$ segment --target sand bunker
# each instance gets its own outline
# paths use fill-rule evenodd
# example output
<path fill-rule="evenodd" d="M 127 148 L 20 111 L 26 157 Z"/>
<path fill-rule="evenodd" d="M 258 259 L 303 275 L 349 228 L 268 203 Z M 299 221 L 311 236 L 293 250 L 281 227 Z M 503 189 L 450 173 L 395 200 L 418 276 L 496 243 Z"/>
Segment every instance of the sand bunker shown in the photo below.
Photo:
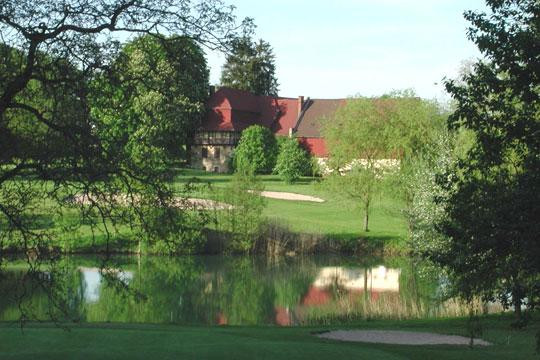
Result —
<path fill-rule="evenodd" d="M 174 197 L 172 205 L 173 205 L 183 209 L 201 209 L 224 210 L 233 209 L 232 205 L 208 199 L 190 198 L 186 198 Z M 103 196 L 81 195 L 76 195 L 71 200 L 73 203 L 87 205 L 91 205 L 95 203 L 103 202 L 105 200 Z M 138 202 L 139 200 L 137 196 L 132 200 L 124 195 L 117 195 L 105 199 L 109 202 L 113 202 L 122 205 L 130 205 L 132 201 Z"/>
<path fill-rule="evenodd" d="M 323 199 L 311 196 L 293 193 L 285 192 L 266 191 L 262 191 L 260 194 L 261 196 L 269 198 L 285 200 L 302 201 L 306 201 L 317 202 L 321 203 L 325 201 Z"/>
<path fill-rule="evenodd" d="M 331 331 L 316 335 L 321 338 L 344 341 L 391 344 L 408 345 L 470 345 L 470 338 L 461 336 L 422 332 L 399 331 L 377 330 L 339 330 L 337 331 Z M 484 346 L 491 345 L 490 343 L 480 339 L 474 339 L 474 345 L 480 345 Z"/>

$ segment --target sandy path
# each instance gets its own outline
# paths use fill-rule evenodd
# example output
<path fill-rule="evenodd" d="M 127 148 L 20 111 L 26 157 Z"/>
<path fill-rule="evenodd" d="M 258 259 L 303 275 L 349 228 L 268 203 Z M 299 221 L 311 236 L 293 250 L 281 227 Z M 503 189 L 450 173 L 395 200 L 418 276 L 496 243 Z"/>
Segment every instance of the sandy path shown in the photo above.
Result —
<path fill-rule="evenodd" d="M 269 198 L 285 200 L 300 201 L 308 201 L 321 203 L 325 201 L 323 199 L 311 196 L 293 193 L 286 192 L 266 191 L 262 191 L 261 196 Z"/>
<path fill-rule="evenodd" d="M 316 335 L 321 338 L 344 341 L 362 342 L 391 344 L 410 345 L 440 345 L 444 344 L 457 345 L 469 345 L 470 338 L 461 336 L 440 334 L 423 332 L 395 331 L 383 330 L 337 330 Z M 474 345 L 480 345 L 484 346 L 491 345 L 490 343 L 480 339 L 474 339 Z"/>

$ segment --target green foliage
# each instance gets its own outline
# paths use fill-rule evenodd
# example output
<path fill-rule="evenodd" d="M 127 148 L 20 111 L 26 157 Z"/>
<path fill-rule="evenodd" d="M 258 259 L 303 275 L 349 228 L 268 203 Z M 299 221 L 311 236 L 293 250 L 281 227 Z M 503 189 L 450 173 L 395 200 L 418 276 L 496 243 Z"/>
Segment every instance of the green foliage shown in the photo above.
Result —
<path fill-rule="evenodd" d="M 278 151 L 278 147 L 276 139 L 272 133 L 268 128 L 258 125 L 252 125 L 243 131 L 238 145 L 235 149 L 234 156 L 234 168 L 238 171 L 257 173 L 270 173 L 275 165 Z"/>
<path fill-rule="evenodd" d="M 224 210 L 220 210 L 217 215 L 217 224 L 219 230 L 229 234 L 231 239 L 228 250 L 234 253 L 249 253 L 253 248 L 259 234 L 263 220 L 262 213 L 266 204 L 265 199 L 260 196 L 260 192 L 264 189 L 263 185 L 255 176 L 252 172 L 236 172 L 233 176 L 231 183 L 222 191 L 221 201 L 229 205 Z"/>
<path fill-rule="evenodd" d="M 364 223 L 367 230 L 370 203 L 377 192 L 385 191 L 394 196 L 403 199 L 408 212 L 412 202 L 412 189 L 414 185 L 411 175 L 423 156 L 428 156 L 439 136 L 444 130 L 444 117 L 435 103 L 418 98 L 411 90 L 390 93 L 380 98 L 369 98 L 361 97 L 348 99 L 346 104 L 338 109 L 334 117 L 326 122 L 323 129 L 330 155 L 329 164 L 331 169 L 338 170 L 343 176 L 339 176 L 337 171 L 329 178 L 330 187 L 360 201 L 365 214 Z M 342 170 L 353 169 L 347 173 Z M 358 179 L 351 179 L 354 175 Z"/>
<path fill-rule="evenodd" d="M 145 246 L 147 247 L 144 252 L 147 253 L 167 255 L 168 254 L 182 255 L 189 254 L 200 253 L 205 243 L 205 238 L 202 231 L 208 220 L 204 213 L 198 214 L 192 214 L 176 208 L 154 208 L 145 209 L 146 216 L 143 228 L 145 231 L 137 236 L 146 237 Z"/>
<path fill-rule="evenodd" d="M 418 159 L 408 179 L 411 202 L 408 208 L 407 215 L 410 226 L 410 246 L 414 255 L 421 255 L 447 249 L 449 240 L 440 230 L 438 224 L 446 218 L 445 208 L 451 193 L 451 176 L 445 176 L 447 169 L 453 165 L 456 161 L 452 147 L 454 140 L 451 134 L 447 133 L 441 137 L 430 153 Z"/>
<path fill-rule="evenodd" d="M 465 18 L 470 21 L 469 38 L 475 43 L 488 61 L 476 63 L 470 73 L 466 74 L 458 81 L 447 81 L 446 87 L 456 102 L 456 110 L 449 120 L 451 128 L 463 127 L 474 133 L 475 143 L 467 153 L 467 161 L 459 161 L 453 170 L 458 176 L 451 181 L 455 189 L 451 194 L 446 209 L 448 215 L 440 225 L 445 234 L 452 239 L 448 250 L 431 253 L 429 257 L 449 270 L 460 293 L 467 299 L 478 294 L 488 298 L 498 297 L 507 305 L 513 305 L 518 317 L 523 298 L 527 297 L 529 307 L 536 306 L 540 295 L 538 281 L 540 277 L 540 243 L 537 238 L 540 231 L 540 144 L 538 135 L 540 131 L 540 76 L 539 51 L 540 31 L 537 25 L 537 15 L 540 10 L 538 1 L 507 1 L 487 1 L 493 15 L 471 12 L 465 13 Z"/>
<path fill-rule="evenodd" d="M 249 20 L 238 26 L 230 8 L 218 0 L 210 0 L 198 5 L 179 0 L 95 1 L 87 0 L 41 1 L 37 4 L 8 0 L 0 4 L 0 249 L 6 244 L 28 255 L 29 276 L 44 275 L 35 268 L 53 268 L 57 259 L 57 251 L 74 242 L 72 236 L 78 230 L 85 231 L 86 245 L 103 236 L 104 250 L 109 254 L 117 249 L 112 241 L 120 235 L 142 233 L 152 240 L 186 240 L 170 232 L 182 231 L 193 236 L 205 218 L 179 207 L 167 182 L 170 173 L 166 166 L 183 155 L 184 148 L 202 113 L 208 82 L 208 73 L 202 51 L 194 41 L 216 47 L 229 42 L 252 24 Z M 37 228 L 25 220 L 45 211 L 60 218 L 66 212 L 70 219 L 59 226 Z M 50 281 L 40 281 L 39 287 L 50 293 L 48 315 L 65 307 L 60 294 L 52 292 Z M 121 41 L 136 34 L 148 34 L 123 48 Z M 180 35 L 166 39 L 157 32 Z M 47 278 L 55 279 L 54 273 L 50 271 Z M 178 245 L 167 247 L 177 252 Z M 205 23 L 203 27 L 192 25 Z"/>
<path fill-rule="evenodd" d="M 338 109 L 333 118 L 327 120 L 324 125 L 323 131 L 329 152 L 329 165 L 333 172 L 326 178 L 325 183 L 330 190 L 336 193 L 359 202 L 364 214 L 364 231 L 369 231 L 369 214 L 370 206 L 376 193 L 381 190 L 381 182 L 384 168 L 379 165 L 378 160 L 388 158 L 390 151 L 390 145 L 388 139 L 389 127 L 385 126 L 389 121 L 389 114 L 383 110 L 387 105 L 386 101 L 377 100 L 366 98 L 348 99 L 346 104 Z"/>
<path fill-rule="evenodd" d="M 258 43 L 254 42 L 248 37 L 243 37 L 232 42 L 231 48 L 231 52 L 227 57 L 222 70 L 221 81 L 221 86 L 229 87 L 241 90 L 248 91 L 257 95 L 264 95 L 277 96 L 278 90 L 278 84 L 275 75 L 275 58 L 270 44 L 261 39 Z"/>
<path fill-rule="evenodd" d="M 278 174 L 286 183 L 290 184 L 298 180 L 302 175 L 306 175 L 308 172 L 311 164 L 311 160 L 307 152 L 301 147 L 296 138 L 283 138 L 279 143 L 279 153 L 277 157 L 276 164 L 273 171 Z"/>
<path fill-rule="evenodd" d="M 106 132 L 115 138 L 118 146 L 125 147 L 135 161 L 141 163 L 147 162 L 149 157 L 167 159 L 187 159 L 186 148 L 195 131 L 198 127 L 203 116 L 209 88 L 209 73 L 203 51 L 192 39 L 177 36 L 169 38 L 146 35 L 138 38 L 126 45 L 114 65 L 112 77 L 108 79 L 100 78 L 94 84 L 96 95 L 92 109 L 95 116 L 106 120 L 103 125 Z"/>

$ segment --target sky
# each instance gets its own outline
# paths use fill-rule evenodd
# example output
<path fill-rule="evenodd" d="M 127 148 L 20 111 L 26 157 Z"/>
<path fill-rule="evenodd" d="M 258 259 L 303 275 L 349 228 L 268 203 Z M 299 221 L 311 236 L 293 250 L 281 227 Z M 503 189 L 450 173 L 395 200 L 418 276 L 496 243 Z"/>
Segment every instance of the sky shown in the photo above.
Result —
<path fill-rule="evenodd" d="M 378 96 L 393 90 L 413 88 L 422 98 L 445 100 L 449 97 L 444 91 L 441 81 L 444 77 L 455 77 L 463 61 L 480 57 L 478 50 L 466 37 L 467 22 L 463 18 L 463 11 L 468 10 L 486 10 L 483 0 L 295 0 L 227 0 L 236 7 L 238 18 L 252 17 L 257 27 L 254 38 L 268 41 L 273 48 L 276 59 L 276 73 L 279 84 L 279 95 L 285 97 L 296 97 L 300 95 L 313 98 L 342 98 L 355 95 Z M 225 57 L 222 53 L 208 52 L 211 84 L 218 84 Z"/>

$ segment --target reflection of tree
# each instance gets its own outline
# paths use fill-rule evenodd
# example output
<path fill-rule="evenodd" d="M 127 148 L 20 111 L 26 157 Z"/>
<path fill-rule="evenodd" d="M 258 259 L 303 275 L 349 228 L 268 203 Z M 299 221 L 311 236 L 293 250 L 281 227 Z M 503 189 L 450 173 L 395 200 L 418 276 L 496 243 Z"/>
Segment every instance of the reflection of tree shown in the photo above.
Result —
<path fill-rule="evenodd" d="M 220 299 L 220 307 L 229 324 L 233 325 L 242 324 L 255 324 L 268 323 L 273 315 L 274 305 L 275 291 L 263 274 L 257 272 L 254 266 L 253 259 L 243 257 L 241 258 L 234 258 L 227 264 L 222 283 L 218 290 Z"/>
<path fill-rule="evenodd" d="M 163 258 L 150 257 L 142 259 L 140 266 L 129 286 L 141 296 L 130 296 L 131 292 L 124 292 L 105 282 L 100 289 L 100 300 L 94 304 L 87 305 L 88 321 L 148 322 L 152 323 L 175 322 L 179 321 L 186 322 L 197 321 L 200 314 L 192 310 L 197 306 L 193 302 L 194 298 L 193 294 L 200 293 L 203 285 L 201 279 L 202 267 L 199 261 L 193 257 Z"/>
<path fill-rule="evenodd" d="M 55 263 L 55 267 L 48 267 L 46 272 L 36 268 L 29 269 L 24 265 L 2 272 L 0 286 L 0 321 L 25 321 L 30 319 L 62 321 L 79 320 L 83 317 L 83 295 L 81 291 L 82 280 L 80 274 L 74 270 L 73 265 L 67 258 Z"/>
<path fill-rule="evenodd" d="M 27 294 L 22 304 L 28 318 L 50 319 L 49 293 L 39 286 L 46 279 L 56 298 L 62 298 L 62 307 L 69 310 L 65 313 L 52 313 L 56 319 L 79 319 L 83 321 L 214 324 L 246 325 L 275 323 L 280 325 L 326 323 L 361 319 L 367 317 L 411 318 L 442 314 L 433 300 L 438 284 L 429 276 L 420 276 L 417 264 L 413 267 L 408 259 L 395 259 L 384 262 L 385 266 L 376 266 L 382 262 L 366 262 L 360 266 L 335 259 L 315 259 L 307 258 L 283 259 L 269 263 L 261 258 L 235 257 L 141 257 L 137 263 L 135 258 L 111 259 L 115 266 L 107 269 L 99 268 L 100 261 L 77 258 L 59 261 L 62 266 L 53 273 L 40 273 L 40 282 L 28 276 L 23 269 L 6 271 L 0 285 L 0 320 L 17 320 L 20 316 L 16 296 Z M 96 300 L 85 300 L 85 281 L 83 271 L 91 271 L 100 275 Z M 127 282 L 125 288 L 120 280 Z"/>

